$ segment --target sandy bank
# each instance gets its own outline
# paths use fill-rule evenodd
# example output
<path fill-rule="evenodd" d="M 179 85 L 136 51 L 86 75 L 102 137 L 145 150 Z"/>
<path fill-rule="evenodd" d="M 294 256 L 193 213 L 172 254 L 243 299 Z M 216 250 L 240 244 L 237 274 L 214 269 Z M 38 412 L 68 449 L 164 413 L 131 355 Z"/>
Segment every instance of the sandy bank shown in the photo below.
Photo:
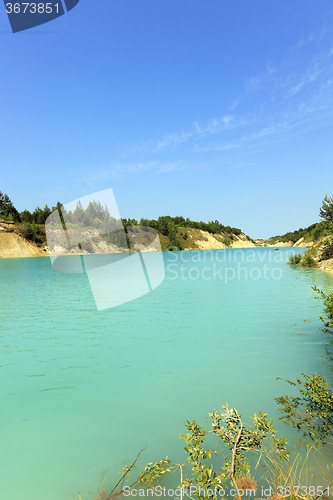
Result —
<path fill-rule="evenodd" d="M 0 230 L 0 258 L 10 258 L 33 257 L 38 257 L 47 255 L 47 252 L 40 248 L 37 247 L 20 236 L 12 232 L 5 232 L 4 230 Z"/>

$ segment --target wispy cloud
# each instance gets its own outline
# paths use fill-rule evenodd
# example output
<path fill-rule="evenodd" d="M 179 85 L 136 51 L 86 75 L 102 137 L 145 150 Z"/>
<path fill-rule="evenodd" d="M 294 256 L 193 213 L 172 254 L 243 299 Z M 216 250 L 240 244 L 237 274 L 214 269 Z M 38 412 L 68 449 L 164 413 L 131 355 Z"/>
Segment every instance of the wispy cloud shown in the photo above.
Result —
<path fill-rule="evenodd" d="M 263 63 L 261 73 L 249 76 L 243 83 L 242 91 L 235 96 L 230 88 L 230 104 L 224 106 L 224 112 L 215 118 L 205 119 L 201 117 L 189 124 L 187 129 L 167 134 L 158 139 L 148 141 L 135 148 L 127 148 L 124 157 L 145 158 L 144 162 L 137 161 L 116 163 L 100 168 L 94 169 L 86 174 L 84 182 L 89 185 L 117 178 L 141 175 L 147 172 L 157 175 L 164 175 L 176 170 L 191 169 L 206 169 L 213 165 L 221 164 L 221 160 L 234 158 L 237 162 L 237 156 L 274 141 L 289 139 L 291 131 L 314 129 L 320 127 L 325 121 L 333 116 L 333 38 L 327 25 L 317 31 L 298 41 L 279 61 L 273 60 Z M 199 153 L 214 152 L 226 154 L 208 155 Z M 176 158 L 181 154 L 183 160 Z"/>
<path fill-rule="evenodd" d="M 195 139 L 200 139 L 209 135 L 215 134 L 224 130 L 237 126 L 232 115 L 228 114 L 220 118 L 211 119 L 205 126 L 200 126 L 197 121 L 193 123 L 192 129 L 188 132 L 179 134 L 173 133 L 167 135 L 157 142 L 154 147 L 152 152 L 156 152 L 168 147 L 172 146 L 176 146 L 187 141 Z"/>
<path fill-rule="evenodd" d="M 292 46 L 292 50 L 298 50 L 314 42 L 319 42 L 325 37 L 329 30 L 326 26 L 322 26 L 320 29 L 309 34 L 305 38 L 301 38 L 293 48 Z"/>
<path fill-rule="evenodd" d="M 232 142 L 226 142 L 219 144 L 209 144 L 206 146 L 201 147 L 196 145 L 195 152 L 216 151 L 225 151 L 233 149 L 240 148 L 246 146 L 246 144 L 250 144 L 259 139 L 278 134 L 284 133 L 290 130 L 296 126 L 289 122 L 282 122 L 278 123 L 273 123 L 257 131 L 250 134 L 241 136 L 236 140 Z"/>
<path fill-rule="evenodd" d="M 116 179 L 139 175 L 149 171 L 150 172 L 157 175 L 167 173 L 180 168 L 184 168 L 184 162 L 180 161 L 160 162 L 162 161 L 151 161 L 149 162 L 125 163 L 119 163 L 112 165 L 98 168 L 94 167 L 91 170 L 87 169 L 85 174 L 82 178 L 83 183 L 91 187 L 97 184 Z"/>
<path fill-rule="evenodd" d="M 171 147 L 175 147 L 185 142 L 192 141 L 191 151 L 196 153 L 207 151 L 225 151 L 245 146 L 255 141 L 265 138 L 284 134 L 295 128 L 310 124 L 314 127 L 319 127 L 323 118 L 333 116 L 333 48 L 327 49 L 327 43 L 326 48 L 318 50 L 300 63 L 295 60 L 295 52 L 291 51 L 288 59 L 274 65 L 268 64 L 262 74 L 248 78 L 244 83 L 244 93 L 238 98 L 233 100 L 230 107 L 238 110 L 237 114 L 227 114 L 221 118 L 208 121 L 204 127 L 197 122 L 194 123 L 191 131 L 178 134 L 174 133 L 166 136 L 159 141 L 153 149 L 154 153 Z M 327 35 L 327 29 L 323 28 L 319 33 L 310 35 L 307 39 L 306 43 L 317 41 Z M 208 136 L 215 136 L 220 139 L 217 143 L 207 143 Z"/>

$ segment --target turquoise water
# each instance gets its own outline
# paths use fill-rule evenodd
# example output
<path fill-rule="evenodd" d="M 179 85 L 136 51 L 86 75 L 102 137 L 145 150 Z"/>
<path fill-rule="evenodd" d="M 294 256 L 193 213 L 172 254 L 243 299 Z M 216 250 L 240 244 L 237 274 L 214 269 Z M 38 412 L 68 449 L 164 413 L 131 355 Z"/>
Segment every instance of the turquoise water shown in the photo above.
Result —
<path fill-rule="evenodd" d="M 219 408 L 227 401 L 246 417 L 261 409 L 277 420 L 278 414 L 274 397 L 290 392 L 290 387 L 275 378 L 293 378 L 303 372 L 319 371 L 332 381 L 332 336 L 324 332 L 318 316 L 322 313 L 322 303 L 314 299 L 313 285 L 325 291 L 333 290 L 333 275 L 317 270 L 286 266 L 289 248 L 275 253 L 272 249 L 262 248 L 257 250 L 193 251 L 164 253 L 166 280 L 150 293 L 132 302 L 101 312 L 97 311 L 86 275 L 61 274 L 53 270 L 48 258 L 0 260 L 1 289 L 0 360 L 1 394 L 0 430 L 1 437 L 0 498 L 35 500 L 65 500 L 72 491 L 80 491 L 83 500 L 96 498 L 102 471 L 108 469 L 106 485 L 111 486 L 119 477 L 117 473 L 145 447 L 140 465 L 168 456 L 177 462 L 184 459 L 179 433 L 184 431 L 184 421 L 192 418 L 207 425 L 208 412 Z M 290 438 L 294 437 L 290 429 L 276 422 L 281 431 Z"/>

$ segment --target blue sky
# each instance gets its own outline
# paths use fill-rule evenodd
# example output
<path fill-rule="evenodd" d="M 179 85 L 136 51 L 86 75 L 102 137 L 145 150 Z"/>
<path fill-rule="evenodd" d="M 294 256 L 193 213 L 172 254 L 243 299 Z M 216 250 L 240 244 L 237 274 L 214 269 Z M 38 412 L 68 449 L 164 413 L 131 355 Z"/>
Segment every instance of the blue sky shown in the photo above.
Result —
<path fill-rule="evenodd" d="M 333 195 L 333 6 L 331 1 L 197 0 L 82 0 L 71 12 L 46 25 L 13 35 L 3 6 L 0 10 L 1 74 L 0 79 L 0 190 L 8 194 L 18 209 L 63 203 L 103 189 L 113 188 L 122 217 L 155 218 L 161 215 L 181 215 L 196 220 L 219 220 L 224 224 L 239 227 L 253 238 L 264 238 L 309 225 L 319 220 L 318 211 L 324 194 Z"/>

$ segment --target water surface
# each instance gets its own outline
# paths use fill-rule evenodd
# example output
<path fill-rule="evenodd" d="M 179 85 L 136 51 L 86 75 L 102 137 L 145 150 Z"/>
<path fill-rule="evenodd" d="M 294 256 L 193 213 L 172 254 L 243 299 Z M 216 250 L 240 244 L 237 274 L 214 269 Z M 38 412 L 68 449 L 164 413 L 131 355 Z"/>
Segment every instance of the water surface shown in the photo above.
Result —
<path fill-rule="evenodd" d="M 86 275 L 61 274 L 52 269 L 49 258 L 0 260 L 0 305 L 1 309 L 0 342 L 1 409 L 0 416 L 1 451 L 0 498 L 23 498 L 27 500 L 65 500 L 72 491 L 80 491 L 83 500 L 95 498 L 103 469 L 108 469 L 106 485 L 111 486 L 124 465 L 132 461 L 140 449 L 145 448 L 141 465 L 168 456 L 177 462 L 185 459 L 178 433 L 183 432 L 186 419 L 194 419 L 207 424 L 208 412 L 219 408 L 227 401 L 247 418 L 260 408 L 274 418 L 279 429 L 290 438 L 294 437 L 290 429 L 277 422 L 278 413 L 274 397 L 290 392 L 290 387 L 275 378 L 294 378 L 302 372 L 320 372 L 332 381 L 332 337 L 323 331 L 318 315 L 323 313 L 321 302 L 314 300 L 313 285 L 327 292 L 333 289 L 333 276 L 321 271 L 287 266 L 287 248 L 278 252 L 262 248 L 257 250 L 193 251 L 164 253 L 166 280 L 152 292 L 130 303 L 100 312 L 96 308 Z"/>

